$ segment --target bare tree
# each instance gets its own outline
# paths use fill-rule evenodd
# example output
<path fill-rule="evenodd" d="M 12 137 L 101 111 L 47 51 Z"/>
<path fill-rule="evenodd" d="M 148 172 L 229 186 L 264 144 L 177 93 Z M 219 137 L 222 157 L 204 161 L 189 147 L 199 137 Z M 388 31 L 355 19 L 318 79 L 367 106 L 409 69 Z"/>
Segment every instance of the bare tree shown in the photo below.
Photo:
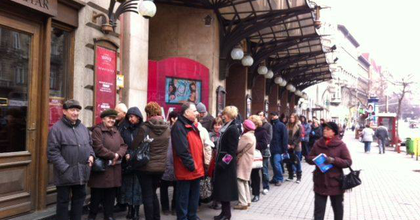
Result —
<path fill-rule="evenodd" d="M 390 83 L 395 84 L 393 85 L 397 87 L 397 92 L 394 92 L 394 93 L 397 98 L 398 103 L 397 114 L 397 118 L 400 119 L 401 117 L 401 109 L 402 103 L 404 99 L 407 94 L 411 93 L 411 85 L 415 83 L 413 80 L 413 74 L 409 74 L 409 75 L 403 77 L 399 80 L 395 80 L 395 81 Z"/>

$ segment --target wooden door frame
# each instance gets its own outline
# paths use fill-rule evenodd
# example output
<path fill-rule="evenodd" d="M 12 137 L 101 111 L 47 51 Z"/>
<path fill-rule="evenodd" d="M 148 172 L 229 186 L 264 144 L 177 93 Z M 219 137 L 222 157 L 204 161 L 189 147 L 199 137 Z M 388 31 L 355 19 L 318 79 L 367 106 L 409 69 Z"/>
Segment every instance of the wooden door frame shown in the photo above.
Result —
<path fill-rule="evenodd" d="M 0 10 L 0 17 L 1 25 L 8 28 L 31 35 L 31 42 L 29 64 L 31 72 L 28 76 L 28 103 L 26 132 L 26 151 L 5 153 L 0 154 L 1 167 L 9 167 L 27 165 L 25 180 L 26 182 L 23 192 L 11 195 L 7 198 L 11 201 L 30 196 L 30 204 L 21 204 L 21 207 L 8 210 L 0 214 L 0 218 L 7 217 L 30 211 L 35 209 L 37 194 L 36 188 L 37 184 L 37 177 L 36 172 L 38 157 L 37 159 L 38 149 L 37 148 L 40 135 L 40 125 L 39 121 L 40 109 L 40 96 L 38 92 L 40 88 L 40 81 L 42 52 L 41 48 L 42 30 L 42 23 L 35 22 L 25 19 L 3 10 Z M 21 160 L 16 162 L 17 158 Z"/>

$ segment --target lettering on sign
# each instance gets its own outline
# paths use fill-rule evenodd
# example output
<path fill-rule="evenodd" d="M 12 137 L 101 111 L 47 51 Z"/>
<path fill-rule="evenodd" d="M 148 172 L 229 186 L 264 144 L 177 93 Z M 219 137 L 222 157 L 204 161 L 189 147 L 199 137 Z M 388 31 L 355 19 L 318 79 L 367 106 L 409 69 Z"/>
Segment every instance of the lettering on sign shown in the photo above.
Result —
<path fill-rule="evenodd" d="M 56 16 L 57 14 L 57 0 L 10 0 L 17 3 L 28 7 L 33 9 L 47 14 L 52 16 Z"/>

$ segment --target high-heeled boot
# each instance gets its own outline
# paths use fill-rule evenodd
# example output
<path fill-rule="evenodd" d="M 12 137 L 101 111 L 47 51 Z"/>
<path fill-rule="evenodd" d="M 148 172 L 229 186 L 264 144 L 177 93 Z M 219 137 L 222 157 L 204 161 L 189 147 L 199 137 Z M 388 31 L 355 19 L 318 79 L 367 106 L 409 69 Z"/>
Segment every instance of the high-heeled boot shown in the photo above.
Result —
<path fill-rule="evenodd" d="M 137 205 L 135 207 L 134 205 L 134 210 L 133 211 L 134 215 L 133 216 L 133 220 L 139 220 L 140 219 L 139 215 L 139 211 L 140 207 L 141 206 Z"/>
<path fill-rule="evenodd" d="M 133 219 L 134 213 L 134 206 L 130 205 L 128 205 L 128 210 L 126 218 L 129 219 Z"/>

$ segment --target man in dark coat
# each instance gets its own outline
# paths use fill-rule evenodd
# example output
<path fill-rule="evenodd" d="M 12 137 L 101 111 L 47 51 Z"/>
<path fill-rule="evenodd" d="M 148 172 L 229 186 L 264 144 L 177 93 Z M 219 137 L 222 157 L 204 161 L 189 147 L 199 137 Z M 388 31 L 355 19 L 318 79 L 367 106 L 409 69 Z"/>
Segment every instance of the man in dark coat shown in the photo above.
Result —
<path fill-rule="evenodd" d="M 343 219 L 344 209 L 343 205 L 344 195 L 344 190 L 341 189 L 339 179 L 343 174 L 343 168 L 347 168 L 353 163 L 348 149 L 347 148 L 345 143 L 338 137 L 339 131 L 338 125 L 333 122 L 325 123 L 323 138 L 316 142 L 315 143 L 310 153 L 306 158 L 307 164 L 315 165 L 313 159 L 317 156 L 322 153 L 327 156 L 327 163 L 334 165 L 331 169 L 324 173 L 317 167 L 313 173 L 313 177 L 315 197 L 315 209 L 314 214 L 315 220 L 320 220 L 324 219 L 325 210 L 328 197 L 330 198 L 334 213 L 334 219 L 341 220 Z"/>
<path fill-rule="evenodd" d="M 280 186 L 283 181 L 283 170 L 282 165 L 283 157 L 282 155 L 287 153 L 288 137 L 287 129 L 285 125 L 279 120 L 278 112 L 271 112 L 271 121 L 273 128 L 273 136 L 270 144 L 271 158 L 271 162 L 273 169 L 273 174 L 274 172 L 273 178 L 270 182 L 276 185 L 276 186 Z"/>
<path fill-rule="evenodd" d="M 375 135 L 378 139 L 379 154 L 383 153 L 384 155 L 385 151 L 385 142 L 389 137 L 388 131 L 386 127 L 382 125 L 384 124 L 382 122 L 378 124 L 381 125 L 376 129 L 375 134 Z"/>
<path fill-rule="evenodd" d="M 202 103 L 201 102 L 197 104 L 197 110 L 199 114 L 199 121 L 204 128 L 209 132 L 211 132 L 213 128 L 212 129 L 214 118 L 214 117 L 207 112 L 206 106 Z"/>
<path fill-rule="evenodd" d="M 57 187 L 57 197 L 56 220 L 66 220 L 70 217 L 68 207 L 71 195 L 71 214 L 70 219 L 75 220 L 81 220 L 83 206 L 86 196 L 86 183 L 88 182 L 90 174 L 90 168 L 93 164 L 95 155 L 92 146 L 91 138 L 88 130 L 81 122 L 78 118 L 81 110 L 81 106 L 77 100 L 67 100 L 63 106 L 63 112 L 64 116 L 51 129 L 48 136 L 48 160 L 54 165 L 54 172 L 55 184 Z"/>
<path fill-rule="evenodd" d="M 199 201 L 200 180 L 204 175 L 204 157 L 203 144 L 200 137 L 198 129 L 194 124 L 195 119 L 198 117 L 198 113 L 195 104 L 189 102 L 182 105 L 182 112 L 173 126 L 171 132 L 171 138 L 173 150 L 175 175 L 177 180 L 177 194 L 176 198 L 177 220 L 194 220 L 198 219 L 197 212 Z"/>
<path fill-rule="evenodd" d="M 269 172 L 269 163 L 271 155 L 270 149 L 270 145 L 273 135 L 273 127 L 267 120 L 263 111 L 258 111 L 257 114 L 261 119 L 263 123 L 262 128 L 263 128 L 267 131 L 268 137 L 268 145 L 266 149 L 262 151 L 261 151 L 263 158 L 263 168 L 261 169 L 262 173 L 263 195 L 267 194 L 269 190 L 270 173 Z"/>

